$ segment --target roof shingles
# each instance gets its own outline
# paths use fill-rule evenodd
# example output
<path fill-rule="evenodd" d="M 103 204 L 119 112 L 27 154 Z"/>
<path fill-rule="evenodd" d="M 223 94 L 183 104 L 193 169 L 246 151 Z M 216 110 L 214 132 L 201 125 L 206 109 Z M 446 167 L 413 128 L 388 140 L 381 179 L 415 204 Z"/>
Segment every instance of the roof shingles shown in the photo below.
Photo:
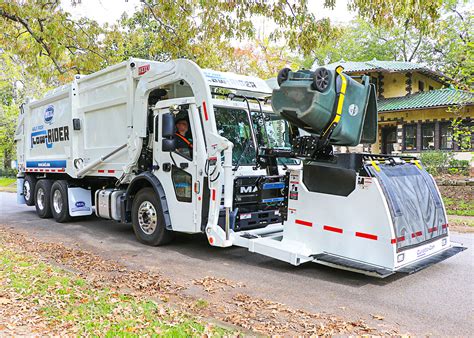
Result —
<path fill-rule="evenodd" d="M 452 88 L 444 88 L 446 89 L 441 89 L 424 92 L 419 92 L 415 94 L 406 96 L 383 99 L 378 99 L 378 111 L 383 112 L 403 110 L 407 110 L 449 106 L 459 104 L 465 104 L 470 105 L 474 103 L 474 93 L 466 91 L 457 90 Z"/>
<path fill-rule="evenodd" d="M 419 63 L 400 61 L 380 61 L 375 59 L 371 61 L 342 61 L 329 64 L 323 66 L 329 69 L 334 69 L 339 65 L 344 68 L 344 72 L 350 74 L 352 73 L 367 72 L 419 72 L 431 77 L 444 84 L 448 84 L 449 78 L 442 73 L 431 69 Z M 313 68 L 318 67 L 314 63 Z"/>

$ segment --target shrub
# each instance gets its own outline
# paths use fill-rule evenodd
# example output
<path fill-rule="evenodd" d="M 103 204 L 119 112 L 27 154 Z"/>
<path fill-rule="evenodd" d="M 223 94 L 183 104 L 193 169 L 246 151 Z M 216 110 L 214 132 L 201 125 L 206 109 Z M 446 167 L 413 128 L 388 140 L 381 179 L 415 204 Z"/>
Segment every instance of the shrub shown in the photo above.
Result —
<path fill-rule="evenodd" d="M 441 174 L 445 171 L 452 158 L 453 154 L 449 152 L 442 151 L 436 150 L 438 151 L 432 151 L 422 152 L 419 157 L 421 161 L 425 167 L 428 172 L 434 176 Z"/>
<path fill-rule="evenodd" d="M 0 177 L 16 177 L 17 173 L 18 172 L 14 169 L 6 169 L 0 168 Z"/>
<path fill-rule="evenodd" d="M 449 164 L 448 172 L 452 174 L 454 174 L 469 175 L 470 167 L 470 161 L 468 160 L 464 160 L 450 159 Z"/>

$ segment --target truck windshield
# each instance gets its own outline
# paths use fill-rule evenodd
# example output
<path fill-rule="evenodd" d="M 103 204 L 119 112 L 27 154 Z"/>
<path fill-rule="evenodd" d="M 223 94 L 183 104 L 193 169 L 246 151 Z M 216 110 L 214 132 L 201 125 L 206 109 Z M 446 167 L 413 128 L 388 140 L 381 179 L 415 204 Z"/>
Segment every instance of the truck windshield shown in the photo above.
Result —
<path fill-rule="evenodd" d="M 233 164 L 236 166 L 237 162 L 241 165 L 255 165 L 256 157 L 256 151 L 252 139 L 250 124 L 246 110 L 224 107 L 214 107 L 214 108 L 216 119 L 216 123 L 218 132 L 221 136 L 226 138 L 234 144 L 233 153 Z"/>

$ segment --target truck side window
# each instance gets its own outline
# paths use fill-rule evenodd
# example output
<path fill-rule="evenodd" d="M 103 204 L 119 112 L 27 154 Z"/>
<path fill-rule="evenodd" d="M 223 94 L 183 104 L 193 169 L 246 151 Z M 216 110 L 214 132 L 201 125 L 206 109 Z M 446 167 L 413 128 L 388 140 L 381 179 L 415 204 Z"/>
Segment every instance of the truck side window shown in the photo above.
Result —
<path fill-rule="evenodd" d="M 192 175 L 185 171 L 173 165 L 172 167 L 171 174 L 173 184 L 177 200 L 181 202 L 192 202 Z"/>
<path fill-rule="evenodd" d="M 192 159 L 193 153 L 193 141 L 191 128 L 189 120 L 189 112 L 185 109 L 181 109 L 177 115 L 176 120 L 176 131 L 175 135 L 176 141 L 176 152 L 181 155 L 188 159 Z"/>

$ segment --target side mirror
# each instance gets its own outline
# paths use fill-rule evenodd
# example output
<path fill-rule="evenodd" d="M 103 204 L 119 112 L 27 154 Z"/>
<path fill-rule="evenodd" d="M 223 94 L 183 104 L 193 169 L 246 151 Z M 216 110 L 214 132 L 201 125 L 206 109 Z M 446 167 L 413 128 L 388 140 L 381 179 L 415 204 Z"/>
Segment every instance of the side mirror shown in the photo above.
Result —
<path fill-rule="evenodd" d="M 165 138 L 170 138 L 175 136 L 176 129 L 175 124 L 175 118 L 174 114 L 170 113 L 169 113 L 162 115 L 162 137 Z"/>
<path fill-rule="evenodd" d="M 176 150 L 175 129 L 175 116 L 171 113 L 167 113 L 162 116 L 162 151 L 171 152 Z"/>

